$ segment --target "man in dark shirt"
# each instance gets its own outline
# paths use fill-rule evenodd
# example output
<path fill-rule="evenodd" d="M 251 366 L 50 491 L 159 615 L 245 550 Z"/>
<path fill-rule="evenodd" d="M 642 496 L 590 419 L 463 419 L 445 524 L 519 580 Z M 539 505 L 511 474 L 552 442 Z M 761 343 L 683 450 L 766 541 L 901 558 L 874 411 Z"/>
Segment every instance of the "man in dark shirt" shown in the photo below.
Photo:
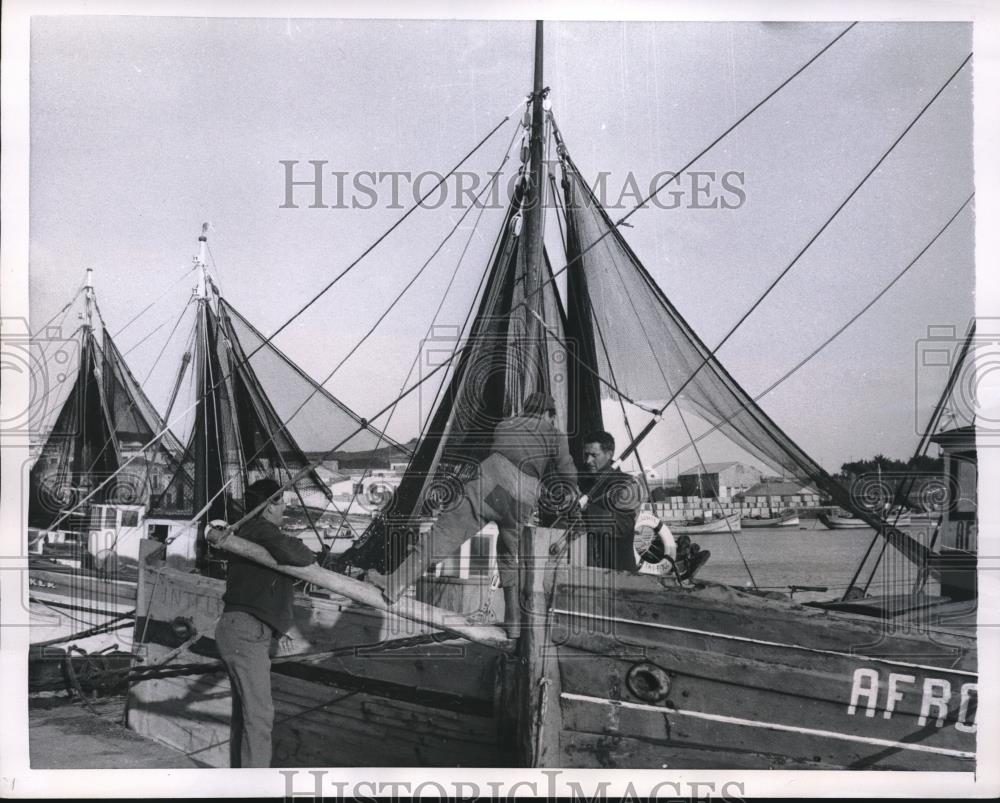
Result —
<path fill-rule="evenodd" d="M 580 476 L 580 490 L 590 498 L 582 514 L 582 525 L 587 535 L 587 562 L 589 566 L 635 572 L 637 568 L 633 546 L 635 521 L 642 499 L 641 489 L 635 479 L 615 467 L 605 471 L 614 458 L 615 444 L 613 436 L 603 431 L 588 433 L 584 440 L 584 461 L 587 473 Z"/>
<path fill-rule="evenodd" d="M 233 701 L 230 748 L 231 767 L 270 767 L 272 752 L 271 734 L 274 712 L 271 693 L 270 658 L 276 642 L 292 625 L 293 577 L 232 554 L 229 558 L 223 613 L 216 627 L 216 645 L 230 677 Z M 249 512 L 267 500 L 265 508 L 235 531 L 238 536 L 264 547 L 279 565 L 306 566 L 314 562 L 315 554 L 299 540 L 282 534 L 279 528 L 284 510 L 281 488 L 273 479 L 261 479 L 247 487 L 244 498 L 244 508 Z"/>
<path fill-rule="evenodd" d="M 570 455 L 567 437 L 555 424 L 555 401 L 547 393 L 535 392 L 526 399 L 522 414 L 506 418 L 496 425 L 490 454 L 478 465 L 478 476 L 464 485 L 464 494 L 457 504 L 439 515 L 432 528 L 414 547 L 407 559 L 387 578 L 369 571 L 369 579 L 381 587 L 387 600 L 394 603 L 410 585 L 434 563 L 458 551 L 463 543 L 490 522 L 498 523 L 499 530 L 497 553 L 499 576 L 505 604 L 505 627 L 511 639 L 519 636 L 519 616 L 517 550 L 521 527 L 528 523 L 539 496 L 542 476 L 560 478 L 569 494 L 575 494 L 576 468 Z"/>

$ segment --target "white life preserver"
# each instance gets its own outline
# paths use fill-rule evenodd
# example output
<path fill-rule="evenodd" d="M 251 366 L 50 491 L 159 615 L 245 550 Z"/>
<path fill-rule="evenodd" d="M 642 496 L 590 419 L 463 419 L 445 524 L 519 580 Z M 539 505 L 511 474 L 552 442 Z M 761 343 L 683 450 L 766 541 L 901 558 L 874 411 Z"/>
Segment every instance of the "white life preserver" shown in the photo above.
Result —
<path fill-rule="evenodd" d="M 640 573 L 663 575 L 669 570 L 670 563 L 665 557 L 676 558 L 677 548 L 675 540 L 667 526 L 649 511 L 643 511 L 637 517 L 634 530 L 633 550 Z"/>

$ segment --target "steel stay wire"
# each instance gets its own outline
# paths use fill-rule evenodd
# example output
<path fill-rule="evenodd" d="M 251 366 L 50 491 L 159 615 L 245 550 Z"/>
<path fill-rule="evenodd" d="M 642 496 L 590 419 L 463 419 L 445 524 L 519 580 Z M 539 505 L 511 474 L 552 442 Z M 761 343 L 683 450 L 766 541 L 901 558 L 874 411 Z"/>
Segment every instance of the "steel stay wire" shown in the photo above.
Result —
<path fill-rule="evenodd" d="M 425 194 L 382 234 L 304 306 L 261 343 L 255 350 L 246 355 L 243 362 L 248 362 L 251 357 L 267 345 L 285 328 L 332 287 L 369 254 L 414 211 L 422 206 L 423 201 L 436 191 L 450 176 L 476 152 L 508 121 L 515 110 L 526 102 L 522 99 L 513 110 L 507 115 L 489 132 Z M 170 430 L 170 422 L 166 422 L 164 429 L 145 444 L 134 455 L 128 459 L 112 474 L 90 492 L 72 508 L 61 515 L 49 528 L 54 528 L 90 499 L 118 473 L 159 440 Z M 185 416 L 202 400 L 200 395 L 177 417 Z"/>
<path fill-rule="evenodd" d="M 972 193 L 949 219 L 900 272 L 894 277 L 869 301 L 849 319 L 821 343 L 781 376 L 772 382 L 769 386 L 752 398 L 753 401 L 758 401 L 782 384 L 800 369 L 855 322 L 886 294 L 922 257 L 947 230 L 976 194 Z M 699 435 L 696 440 L 701 440 L 718 430 L 723 424 L 728 423 L 736 416 L 744 412 L 746 408 L 742 407 L 737 412 L 725 418 L 705 432 Z M 662 465 L 688 449 L 687 445 L 671 453 L 654 464 L 654 468 Z"/>
<path fill-rule="evenodd" d="M 289 423 L 346 362 L 368 339 L 420 277 L 458 229 L 475 206 L 475 201 L 463 213 L 458 220 L 413 276 L 369 329 L 330 372 L 315 386 L 310 394 L 249 459 L 254 459 L 273 439 L 278 433 L 287 429 Z M 508 161 L 510 151 L 517 133 L 517 128 L 497 171 L 493 172 L 493 177 L 474 200 L 479 201 L 491 188 L 500 174 L 500 169 Z M 219 496 L 233 480 L 229 480 L 208 501 L 206 508 Z M 195 521 L 205 513 L 204 509 L 194 516 Z"/>
<path fill-rule="evenodd" d="M 425 333 L 424 340 L 429 337 L 462 265 L 473 239 L 477 232 L 486 208 L 483 204 L 471 229 L 465 244 Z M 500 228 L 491 251 L 491 258 L 488 260 L 476 291 L 473 295 L 472 303 L 460 330 L 460 336 L 465 330 L 485 281 L 503 233 L 503 227 Z M 444 376 L 439 386 L 429 410 L 427 419 L 421 427 L 421 433 L 430 425 L 431 415 L 436 405 L 448 376 Z M 419 346 L 407 373 L 400 385 L 400 392 L 404 389 L 418 363 L 421 352 Z M 396 409 L 394 408 L 386 420 L 385 426 L 380 428 L 376 448 L 380 446 Z M 357 487 L 343 514 L 345 518 L 349 515 L 358 496 Z M 507 155 L 501 164 L 505 164 L 509 157 L 509 152 L 521 127 L 517 127 L 507 150 Z M 408 451 L 407 470 L 409 468 L 415 455 L 414 451 Z M 362 474 L 361 483 L 367 478 L 370 469 L 365 469 Z M 461 335 L 455 343 L 461 342 Z"/>
<path fill-rule="evenodd" d="M 773 90 L 739 118 L 728 128 L 680 169 L 668 180 L 655 189 L 653 193 L 619 220 L 616 225 L 620 225 L 641 208 L 662 189 L 667 186 L 738 126 L 799 75 L 828 50 L 855 26 L 858 22 L 853 22 Z M 456 170 L 498 130 L 510 117 L 509 113 L 444 177 L 412 207 L 356 259 L 315 296 L 307 305 L 301 308 L 265 341 L 246 357 L 246 361 L 268 343 L 281 331 L 300 315 L 369 253 L 431 194 Z M 540 292 L 546 285 L 571 266 L 573 262 L 568 263 L 553 274 L 550 278 L 543 281 L 531 294 Z M 609 230 L 576 257 L 576 261 L 611 233 Z M 562 138 L 557 125 L 553 119 L 552 128 L 558 144 L 562 145 Z M 77 505 L 82 504 L 101 488 L 111 478 L 107 479 Z M 62 516 L 60 521 L 70 514 L 72 510 Z M 522 100 L 515 109 L 526 102 Z M 153 444 L 154 438 L 144 449 Z M 195 400 L 193 406 L 199 402 L 200 398 Z M 131 461 L 134 457 L 127 461 L 124 465 Z"/>
<path fill-rule="evenodd" d="M 971 52 L 948 79 L 922 108 L 917 115 L 889 147 L 871 170 L 866 174 L 834 212 L 786 267 L 715 348 L 708 352 L 703 361 L 661 407 L 636 438 L 622 453 L 615 464 L 628 457 L 662 418 L 663 413 L 705 365 L 712 360 L 716 352 L 758 306 L 788 272 L 853 197 L 921 117 L 971 59 Z M 579 261 L 581 257 L 612 233 L 615 227 L 623 222 L 641 206 L 641 204 L 632 210 L 616 224 L 610 225 L 607 231 L 585 249 L 581 253 L 542 284 L 539 290 L 574 263 Z M 563 156 L 576 169 L 563 144 Z M 557 125 L 553 124 L 557 138 L 562 142 Z M 651 278 L 645 277 L 648 283 L 652 282 Z M 691 161 L 679 174 L 695 160 Z"/>
<path fill-rule="evenodd" d="M 554 282 L 556 278 L 606 237 L 610 235 L 613 230 L 614 226 L 620 226 L 630 217 L 647 203 L 653 197 L 661 190 L 672 182 L 713 147 L 762 106 L 789 83 L 806 69 L 838 41 L 858 23 L 854 22 L 846 28 L 811 58 L 806 62 L 742 116 L 694 157 L 683 167 L 674 173 L 672 177 L 655 189 L 653 193 L 631 210 L 624 216 L 610 229 L 593 243 L 585 249 L 576 257 L 557 271 L 554 271 L 552 276 L 542 282 L 530 295 L 540 292 L 548 284 Z M 621 456 L 618 460 L 614 461 L 613 465 L 615 465 L 622 459 L 628 456 L 641 439 L 648 433 L 658 420 L 658 416 L 646 428 Z M 959 68 L 955 72 L 945 85 L 935 95 L 927 105 L 928 107 L 943 90 L 957 73 L 961 70 L 971 57 L 971 53 Z M 553 118 L 552 123 L 553 131 L 558 143 L 562 146 L 562 139 L 558 127 Z M 897 143 L 909 130 L 916 121 L 914 120 L 897 140 Z M 834 217 L 846 203 L 846 199 L 834 214 Z M 926 109 L 926 106 L 920 113 L 917 118 L 918 120 Z M 888 154 L 888 151 L 880 160 L 879 164 L 883 161 Z M 525 298 L 518 306 L 527 302 L 528 298 Z M 665 409 L 670 403 L 672 399 L 662 408 Z M 516 307 L 507 314 L 512 314 L 517 307 Z M 757 303 L 758 305 L 763 300 L 763 296 Z M 894 148 L 896 143 L 894 143 L 889 152 Z M 850 200 L 854 193 L 852 193 L 847 200 Z M 867 180 L 867 176 L 861 182 L 863 183 Z M 791 266 L 784 271 L 787 273 Z M 683 387 L 676 392 L 678 393 L 684 388 Z M 449 360 L 441 365 L 446 365 Z M 695 375 L 692 374 L 688 381 Z M 552 117 L 551 113 L 547 116 Z"/>

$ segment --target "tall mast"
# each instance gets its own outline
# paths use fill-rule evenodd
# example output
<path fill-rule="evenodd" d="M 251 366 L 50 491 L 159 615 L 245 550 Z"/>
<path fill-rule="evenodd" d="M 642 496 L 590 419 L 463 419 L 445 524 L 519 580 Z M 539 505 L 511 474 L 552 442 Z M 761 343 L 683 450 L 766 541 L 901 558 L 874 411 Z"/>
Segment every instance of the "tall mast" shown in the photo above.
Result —
<path fill-rule="evenodd" d="M 552 750 L 552 735 L 560 732 L 560 725 L 553 720 L 559 710 L 558 691 L 554 692 L 554 699 L 546 699 L 553 680 L 546 674 L 553 664 L 544 660 L 546 642 L 544 625 L 547 607 L 543 576 L 548 556 L 548 540 L 531 525 L 521 530 L 519 546 L 519 591 L 521 612 L 520 669 L 518 693 L 516 736 L 517 764 L 523 767 L 549 766 L 555 757 Z M 530 183 L 526 197 L 525 218 L 526 290 L 537 304 L 543 252 L 543 212 L 541 200 L 544 196 L 543 169 L 544 140 L 543 125 L 543 40 L 542 21 L 536 22 L 534 77 L 530 142 Z M 535 328 L 535 333 L 542 334 L 540 328 Z"/>
<path fill-rule="evenodd" d="M 198 284 L 196 292 L 197 298 L 201 300 L 208 299 L 208 287 L 211 281 L 207 266 L 207 232 L 210 225 L 206 222 L 202 224 L 201 234 L 198 239 L 199 245 L 199 253 L 195 260 L 198 271 Z"/>
<path fill-rule="evenodd" d="M 544 154 L 543 65 L 543 22 L 539 20 L 536 24 L 533 91 L 531 98 L 531 125 L 529 141 L 529 186 L 525 198 L 525 255 L 526 279 L 525 290 L 528 295 L 530 308 L 540 307 L 540 295 L 537 291 L 541 281 L 543 252 L 544 196 Z M 536 342 L 530 336 L 542 336 L 537 319 L 529 315 L 529 342 Z M 544 391 L 549 388 L 537 388 Z"/>
<path fill-rule="evenodd" d="M 85 336 L 89 334 L 92 330 L 92 319 L 94 298 L 93 277 L 93 268 L 87 268 L 86 271 L 84 289 L 84 318 Z"/>
<path fill-rule="evenodd" d="M 210 423 L 207 407 L 206 391 L 210 386 L 208 375 L 208 316 L 210 312 L 208 287 L 210 279 L 206 262 L 208 224 L 204 222 L 199 239 L 199 252 L 195 262 L 198 269 L 198 284 L 196 292 L 198 303 L 196 331 L 195 358 L 196 395 L 197 401 L 193 434 L 195 463 L 194 474 L 194 509 L 201 510 L 207 503 L 209 494 L 208 477 L 210 454 L 207 429 Z M 208 568 L 207 549 L 204 534 L 206 516 L 202 516 L 197 523 L 195 564 L 198 571 L 203 574 Z"/>

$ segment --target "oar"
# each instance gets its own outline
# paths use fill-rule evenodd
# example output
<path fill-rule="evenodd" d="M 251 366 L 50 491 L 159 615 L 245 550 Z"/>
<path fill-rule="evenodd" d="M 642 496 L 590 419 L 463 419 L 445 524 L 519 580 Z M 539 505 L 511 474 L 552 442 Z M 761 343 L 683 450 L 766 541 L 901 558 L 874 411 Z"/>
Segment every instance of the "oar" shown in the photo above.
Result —
<path fill-rule="evenodd" d="M 228 530 L 207 526 L 206 537 L 214 546 L 338 594 L 358 603 L 449 632 L 473 642 L 504 651 L 513 651 L 515 643 L 508 638 L 504 630 L 496 625 L 472 625 L 460 614 L 409 598 L 403 598 L 390 606 L 383 597 L 380 590 L 369 584 L 323 568 L 316 564 L 300 567 L 278 564 L 264 547 L 233 534 Z"/>

